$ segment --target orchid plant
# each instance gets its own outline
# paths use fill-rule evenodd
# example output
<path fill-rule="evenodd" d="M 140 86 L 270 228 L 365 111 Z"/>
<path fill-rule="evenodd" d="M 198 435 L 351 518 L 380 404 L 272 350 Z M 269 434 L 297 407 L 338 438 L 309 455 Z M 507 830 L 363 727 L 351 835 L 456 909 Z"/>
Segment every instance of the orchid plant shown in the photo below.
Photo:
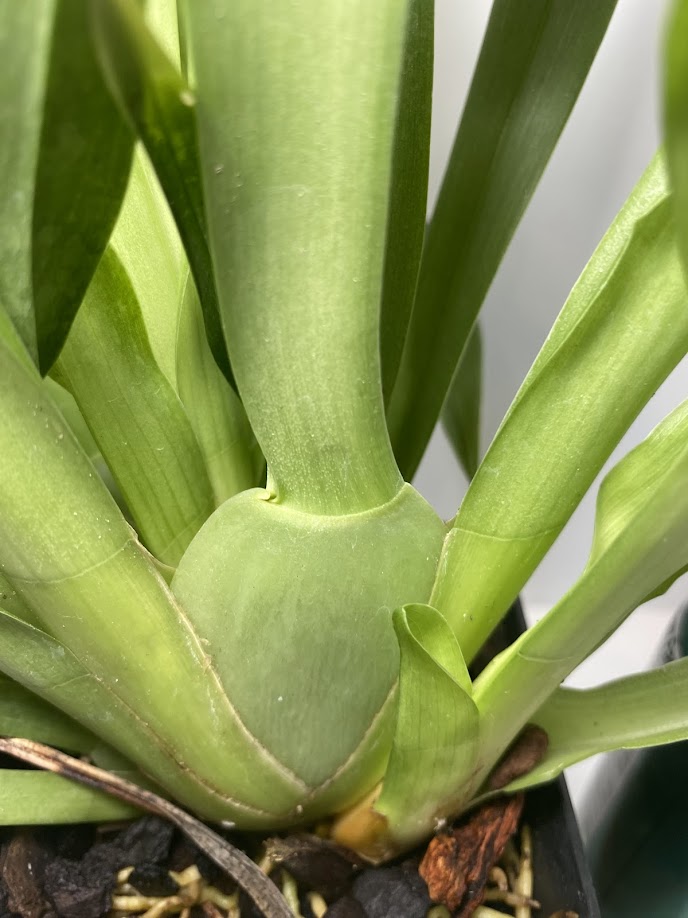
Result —
<path fill-rule="evenodd" d="M 122 0 L 25 0 L 0 7 L 0 105 L 4 127 L 0 158 L 0 734 L 49 742 L 162 794 L 207 820 L 270 831 L 328 819 L 334 837 L 375 861 L 397 854 L 484 797 L 548 782 L 573 762 L 607 749 L 688 738 L 688 661 L 580 692 L 561 683 L 636 607 L 669 586 L 688 566 L 688 401 L 678 408 L 603 479 L 589 564 L 576 584 L 542 619 L 475 676 L 469 667 L 557 536 L 633 419 L 688 350 L 688 1 L 676 5 L 666 46 L 666 145 L 648 167 L 578 280 L 482 461 L 477 456 L 481 346 L 476 320 L 486 292 L 580 91 L 615 7 L 615 0 L 495 0 L 438 202 L 426 228 L 434 12 L 432 0 Z M 131 812 L 124 804 L 55 775 L 7 768 L 0 773 L 0 823 L 113 820 Z M 440 415 L 472 482 L 454 520 L 444 523 L 410 483 Z M 548 738 L 528 770 L 495 789 L 494 769 L 530 724 Z"/>

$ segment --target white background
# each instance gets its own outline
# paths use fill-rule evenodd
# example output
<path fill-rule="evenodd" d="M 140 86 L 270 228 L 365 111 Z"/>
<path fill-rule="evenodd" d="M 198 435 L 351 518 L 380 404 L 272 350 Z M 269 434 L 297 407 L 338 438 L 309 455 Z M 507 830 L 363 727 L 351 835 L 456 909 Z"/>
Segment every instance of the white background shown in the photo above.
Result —
<path fill-rule="evenodd" d="M 667 0 L 620 0 L 580 98 L 494 282 L 481 316 L 484 338 L 484 390 L 482 444 L 486 448 L 519 385 L 546 336 L 573 283 L 658 145 L 660 132 L 660 52 Z M 451 146 L 489 13 L 489 0 L 436 0 L 437 9 L 430 203 L 434 201 Z M 688 585 L 684 577 L 664 596 L 637 611 L 607 643 L 571 677 L 570 683 L 582 687 L 643 668 L 648 662 L 673 611 L 688 600 Z M 590 545 L 598 480 L 522 594 L 529 619 L 541 616 L 568 589 L 583 568 Z M 466 485 L 441 431 L 437 430 L 415 483 L 445 519 L 454 515 Z M 646 407 L 610 459 L 606 470 L 646 435 L 671 409 L 688 396 L 688 359 L 684 361 Z M 567 774 L 574 801 L 579 808 L 596 768 L 595 762 L 578 765 Z"/>

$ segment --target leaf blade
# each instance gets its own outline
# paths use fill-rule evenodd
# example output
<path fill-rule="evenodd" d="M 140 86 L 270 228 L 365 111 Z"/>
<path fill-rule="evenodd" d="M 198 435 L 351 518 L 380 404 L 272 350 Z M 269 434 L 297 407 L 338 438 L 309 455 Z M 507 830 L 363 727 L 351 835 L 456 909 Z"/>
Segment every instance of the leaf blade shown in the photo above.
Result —
<path fill-rule="evenodd" d="M 475 683 L 476 704 L 490 716 L 482 739 L 485 758 L 492 761 L 527 721 L 543 705 L 565 677 L 603 641 L 650 594 L 685 566 L 688 517 L 688 404 L 684 403 L 667 417 L 640 445 L 628 454 L 604 479 L 598 499 L 594 542 L 587 567 L 575 585 L 549 613 L 492 662 Z"/>
<path fill-rule="evenodd" d="M 587 0 L 572 5 L 564 0 L 538 0 L 524 4 L 516 0 L 498 0 L 493 5 L 490 19 L 457 137 L 426 239 L 411 322 L 389 413 L 390 433 L 403 476 L 411 481 L 440 414 L 452 378 L 481 305 L 503 255 L 573 107 L 608 25 L 617 0 Z"/>
<path fill-rule="evenodd" d="M 32 279 L 38 353 L 43 373 L 47 372 L 57 357 L 111 233 L 125 192 L 133 148 L 133 136 L 117 112 L 104 83 L 91 38 L 87 3 L 57 0 L 52 43 L 49 62 L 33 198 Z"/>
<path fill-rule="evenodd" d="M 467 659 L 472 659 L 557 536 L 610 453 L 646 401 L 688 350 L 688 299 L 675 240 L 671 201 L 660 156 L 654 159 L 598 247 L 567 300 L 549 336 L 506 415 L 464 499 L 447 542 L 431 600 L 455 628 Z"/>
<path fill-rule="evenodd" d="M 146 331 L 155 360 L 171 385 L 176 389 L 176 353 L 181 291 L 188 267 L 176 228 L 158 181 L 144 151 L 139 146 L 134 157 L 130 179 L 119 216 L 111 237 L 109 245 L 123 264 L 140 305 Z"/>
<path fill-rule="evenodd" d="M 390 400 L 398 370 L 414 299 L 425 231 L 427 200 L 434 49 L 434 0 L 411 0 L 406 27 L 404 56 L 399 93 L 393 151 L 380 314 L 380 338 L 382 383 L 385 405 Z"/>
<path fill-rule="evenodd" d="M 0 288 L 3 306 L 16 328 L 27 351 L 37 362 L 36 330 L 31 287 L 31 216 L 35 169 L 40 132 L 42 104 L 55 5 L 54 0 L 27 0 L 23 3 L 5 3 L 0 11 L 0 110 L 7 137 L 22 137 L 23 143 L 3 143 L 0 147 Z"/>
<path fill-rule="evenodd" d="M 46 392 L 42 379 L 28 358 L 22 359 L 7 342 L 16 333 L 0 312 L 0 487 L 0 566 L 6 578 L 46 629 L 60 638 L 46 645 L 46 635 L 8 616 L 2 616 L 3 628 L 24 628 L 11 656 L 3 657 L 2 669 L 22 684 L 33 673 L 40 677 L 39 666 L 20 666 L 10 671 L 27 651 L 26 634 L 37 636 L 40 659 L 65 658 L 68 649 L 84 673 L 98 673 L 98 687 L 108 693 L 110 713 L 119 711 L 105 740 L 126 751 L 132 761 L 139 762 L 170 792 L 201 813 L 220 813 L 254 826 L 269 818 L 262 808 L 267 800 L 280 813 L 294 804 L 303 788 L 258 744 L 252 743 L 217 680 L 211 675 L 208 655 L 185 615 L 129 527 Z M 79 721 L 89 713 L 84 693 L 68 713 Z M 70 681 L 70 677 L 51 681 L 43 697 L 54 703 L 56 687 Z M 107 718 L 86 724 L 98 735 L 109 729 Z M 226 748 L 242 749 L 241 756 L 227 758 Z M 10 644 L 5 632 L 0 650 L 3 654 Z M 40 455 L 40 462 L 26 461 L 26 456 Z M 45 649 L 59 644 L 54 654 Z"/>
<path fill-rule="evenodd" d="M 534 716 L 533 721 L 543 728 L 549 736 L 549 746 L 545 757 L 531 772 L 507 786 L 506 791 L 523 789 L 554 779 L 566 768 L 590 756 L 617 749 L 630 749 L 676 742 L 688 739 L 688 660 L 681 659 L 654 670 L 616 680 L 593 689 L 581 690 L 559 688 Z"/>
<path fill-rule="evenodd" d="M 438 818 L 452 811 L 462 791 L 463 779 L 472 769 L 478 746 L 479 722 L 478 710 L 472 699 L 470 680 L 459 647 L 441 616 L 429 606 L 405 606 L 394 613 L 393 621 L 401 653 L 399 697 L 396 727 L 388 766 L 375 810 L 386 818 L 388 833 L 397 845 L 408 846 L 426 835 Z"/>
<path fill-rule="evenodd" d="M 76 784 L 58 775 L 30 771 L 5 769 L 0 784 L 0 825 L 6 826 L 19 825 L 41 825 L 115 821 L 139 816 L 139 811 L 102 792 Z"/>
<path fill-rule="evenodd" d="M 48 704 L 7 676 L 0 675 L 0 735 L 22 737 L 76 752 L 83 753 L 89 752 L 99 742 L 96 737 L 53 706 Z"/>
<path fill-rule="evenodd" d="M 477 323 L 471 333 L 451 384 L 442 412 L 442 424 L 456 456 L 469 480 L 475 476 L 480 460 L 480 418 L 482 387 L 482 338 L 480 327 Z"/>
<path fill-rule="evenodd" d="M 154 166 L 173 214 L 189 260 L 201 301 L 208 340 L 215 359 L 227 379 L 233 381 L 222 329 L 209 248 L 197 145 L 194 96 L 178 70 L 177 61 L 169 59 L 147 27 L 143 15 L 134 0 L 96 0 L 92 4 L 96 40 L 108 84 L 122 112 L 141 140 Z"/>
<path fill-rule="evenodd" d="M 144 324 L 141 307 L 122 264 L 112 249 L 106 250 L 56 366 L 56 377 L 72 393 L 125 499 L 143 539 L 153 554 L 165 564 L 175 567 L 197 531 L 215 507 L 203 456 L 181 402 L 155 361 Z"/>
<path fill-rule="evenodd" d="M 688 273 L 688 163 L 688 56 L 688 4 L 683 0 L 675 0 L 667 26 L 664 50 L 664 75 L 663 110 L 665 145 L 668 167 L 674 194 L 675 205 L 674 210 L 680 247 L 685 269 Z"/>

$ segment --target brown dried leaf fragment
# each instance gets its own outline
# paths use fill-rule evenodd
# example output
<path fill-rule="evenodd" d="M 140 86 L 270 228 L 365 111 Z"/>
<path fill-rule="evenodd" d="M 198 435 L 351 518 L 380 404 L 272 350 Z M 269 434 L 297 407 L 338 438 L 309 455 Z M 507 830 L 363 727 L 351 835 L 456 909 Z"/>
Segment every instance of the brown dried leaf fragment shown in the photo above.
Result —
<path fill-rule="evenodd" d="M 482 901 L 490 872 L 500 858 L 508 841 L 517 829 L 524 802 L 523 794 L 512 797 L 490 801 L 471 813 L 451 832 L 438 835 L 430 842 L 419 868 L 419 873 L 427 884 L 430 896 L 434 902 L 443 904 L 458 918 L 468 918 Z"/>
<path fill-rule="evenodd" d="M 539 726 L 532 724 L 528 724 L 515 739 L 491 774 L 488 780 L 488 788 L 492 790 L 500 789 L 508 785 L 512 781 L 529 773 L 535 766 L 541 762 L 547 752 L 549 741 L 547 733 Z"/>

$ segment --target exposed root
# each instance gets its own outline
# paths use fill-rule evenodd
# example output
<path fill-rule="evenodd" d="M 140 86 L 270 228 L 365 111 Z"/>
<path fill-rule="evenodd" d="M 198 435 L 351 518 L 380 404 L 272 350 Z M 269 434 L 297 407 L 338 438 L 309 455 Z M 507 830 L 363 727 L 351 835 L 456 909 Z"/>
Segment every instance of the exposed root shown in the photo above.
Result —
<path fill-rule="evenodd" d="M 178 891 L 173 895 L 157 897 L 142 895 L 129 881 L 134 868 L 127 868 L 118 874 L 118 886 L 113 897 L 112 908 L 113 918 L 127 918 L 135 915 L 141 918 L 161 918 L 168 915 L 179 915 L 183 918 L 195 906 L 200 906 L 209 918 L 239 918 L 240 914 L 238 892 L 228 895 L 204 881 L 197 867 L 193 865 L 178 874 L 170 870 L 169 874 L 178 887 Z"/>

